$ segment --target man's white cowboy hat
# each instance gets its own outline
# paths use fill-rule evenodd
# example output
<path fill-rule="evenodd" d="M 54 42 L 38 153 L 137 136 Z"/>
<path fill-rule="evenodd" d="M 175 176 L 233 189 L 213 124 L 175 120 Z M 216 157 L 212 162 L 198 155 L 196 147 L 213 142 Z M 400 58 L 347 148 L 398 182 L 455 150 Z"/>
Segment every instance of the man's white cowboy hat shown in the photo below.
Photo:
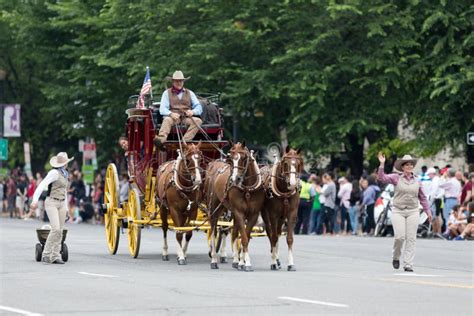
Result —
<path fill-rule="evenodd" d="M 173 73 L 172 77 L 166 77 L 170 80 L 187 80 L 191 78 L 192 77 L 184 77 L 184 75 L 182 71 L 178 70 Z"/>
<path fill-rule="evenodd" d="M 405 155 L 401 158 L 396 160 L 394 164 L 394 168 L 399 171 L 401 172 L 402 170 L 402 165 L 408 162 L 410 162 L 415 166 L 417 162 L 417 159 L 412 157 L 411 155 Z"/>
<path fill-rule="evenodd" d="M 63 152 L 61 152 L 54 156 L 50 159 L 50 165 L 54 168 L 59 168 L 68 164 L 68 163 L 74 159 L 74 157 L 70 158 L 69 159 L 67 153 Z"/>

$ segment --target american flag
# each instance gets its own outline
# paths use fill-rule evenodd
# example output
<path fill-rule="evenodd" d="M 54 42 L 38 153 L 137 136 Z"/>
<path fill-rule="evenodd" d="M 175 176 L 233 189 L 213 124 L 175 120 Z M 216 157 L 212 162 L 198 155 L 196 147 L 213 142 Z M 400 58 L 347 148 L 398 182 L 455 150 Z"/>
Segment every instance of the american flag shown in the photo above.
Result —
<path fill-rule="evenodd" d="M 136 108 L 143 108 L 145 107 L 144 103 L 145 99 L 144 101 L 145 94 L 150 93 L 152 89 L 151 79 L 150 78 L 149 68 L 147 65 L 146 70 L 146 74 L 140 93 L 138 100 L 136 104 Z"/>

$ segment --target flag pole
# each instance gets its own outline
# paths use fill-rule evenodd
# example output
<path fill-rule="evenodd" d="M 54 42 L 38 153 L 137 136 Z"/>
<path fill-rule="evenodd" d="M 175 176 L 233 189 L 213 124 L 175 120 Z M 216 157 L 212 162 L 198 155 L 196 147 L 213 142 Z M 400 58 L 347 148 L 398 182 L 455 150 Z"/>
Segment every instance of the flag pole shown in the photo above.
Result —
<path fill-rule="evenodd" d="M 152 85 L 150 88 L 150 94 L 151 102 L 153 105 L 153 100 Z M 147 71 L 149 74 L 149 66 L 146 66 Z M 150 83 L 151 81 L 151 74 L 150 76 Z"/>

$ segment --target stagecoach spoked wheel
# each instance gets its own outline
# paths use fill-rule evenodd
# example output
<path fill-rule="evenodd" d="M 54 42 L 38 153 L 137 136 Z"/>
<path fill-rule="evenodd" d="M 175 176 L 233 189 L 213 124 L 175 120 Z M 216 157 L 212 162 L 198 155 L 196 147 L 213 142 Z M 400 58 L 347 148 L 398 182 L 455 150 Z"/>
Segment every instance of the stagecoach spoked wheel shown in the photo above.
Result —
<path fill-rule="evenodd" d="M 222 229 L 218 228 L 217 227 L 214 233 L 215 237 L 214 243 L 216 251 L 216 253 L 219 253 L 220 248 L 222 241 L 223 236 Z M 212 242 L 211 236 L 212 233 L 210 228 L 207 232 L 207 237 L 209 249 L 208 255 L 211 257 L 211 240 Z"/>
<path fill-rule="evenodd" d="M 120 225 L 117 214 L 117 210 L 119 203 L 119 181 L 117 171 L 115 164 L 110 163 L 107 168 L 105 180 L 104 197 L 104 203 L 106 207 L 106 211 L 104 215 L 106 238 L 107 243 L 110 254 L 115 255 L 117 251 L 119 242 L 120 234 Z"/>
<path fill-rule="evenodd" d="M 137 258 L 139 252 L 141 236 L 141 224 L 137 224 L 136 221 L 141 219 L 141 208 L 139 192 L 136 188 L 132 188 L 129 192 L 128 206 L 127 217 L 133 220 L 128 222 L 128 238 L 129 250 L 130 254 L 133 258 Z"/>

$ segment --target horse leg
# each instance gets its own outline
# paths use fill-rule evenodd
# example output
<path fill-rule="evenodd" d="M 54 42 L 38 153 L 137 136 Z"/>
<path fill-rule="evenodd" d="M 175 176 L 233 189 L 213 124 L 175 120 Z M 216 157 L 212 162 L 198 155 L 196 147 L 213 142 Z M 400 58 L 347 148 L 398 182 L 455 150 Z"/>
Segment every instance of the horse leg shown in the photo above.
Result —
<path fill-rule="evenodd" d="M 262 218 L 264 222 L 265 228 L 265 230 L 271 246 L 271 251 L 272 253 L 272 248 L 271 229 L 271 222 L 269 212 L 267 209 L 268 206 L 264 206 L 264 207 L 261 212 Z"/>
<path fill-rule="evenodd" d="M 272 217 L 271 231 L 270 235 L 271 241 L 271 258 L 272 256 L 271 270 L 275 270 L 279 269 L 278 261 L 278 240 L 279 234 L 278 236 L 277 222 L 276 224 L 277 220 L 275 217 Z"/>
<path fill-rule="evenodd" d="M 238 269 L 239 267 L 239 254 L 241 249 L 238 244 L 239 242 L 239 232 L 237 224 L 234 218 L 234 225 L 232 229 L 231 236 L 231 243 L 233 255 L 233 260 L 232 267 Z"/>
<path fill-rule="evenodd" d="M 217 228 L 217 225 L 218 217 L 212 217 L 210 221 L 211 225 L 210 240 L 210 247 L 211 265 L 211 269 L 218 269 L 217 256 L 217 254 L 215 244 L 215 232 Z"/>
<path fill-rule="evenodd" d="M 288 265 L 287 270 L 290 271 L 296 271 L 294 265 L 293 250 L 292 250 L 294 234 L 294 225 L 296 221 L 296 217 L 297 213 L 296 212 L 292 212 L 289 216 L 288 221 L 287 241 L 288 249 Z"/>
<path fill-rule="evenodd" d="M 277 233 L 276 252 L 276 260 L 278 269 L 281 269 L 281 263 L 279 257 L 279 238 L 282 234 L 282 229 L 284 224 L 284 220 L 285 219 L 281 218 L 278 220 L 277 227 Z"/>
<path fill-rule="evenodd" d="M 251 261 L 249 253 L 249 244 L 253 228 L 257 222 L 259 215 L 259 211 L 250 213 L 247 219 L 247 225 L 245 225 L 245 221 L 243 217 L 242 220 L 243 227 L 241 227 L 239 231 L 244 232 L 246 239 L 242 238 L 242 243 L 243 255 L 245 264 L 244 269 L 246 272 L 253 271 L 251 263 Z"/>
<path fill-rule="evenodd" d="M 185 239 L 183 247 L 183 251 L 185 259 L 186 259 L 187 252 L 188 246 L 193 234 L 192 230 L 185 233 Z M 194 207 L 191 212 L 191 214 L 189 217 L 190 220 L 196 220 L 197 216 L 197 207 Z"/>
<path fill-rule="evenodd" d="M 184 257 L 186 258 L 188 247 L 190 241 L 192 237 L 193 233 L 192 231 L 188 231 L 187 233 L 186 231 L 185 237 L 184 244 L 182 248 L 183 249 Z"/>
<path fill-rule="evenodd" d="M 226 245 L 227 233 L 223 230 L 222 229 L 220 233 L 221 235 L 220 256 L 220 263 L 227 263 L 227 258 Z"/>
<path fill-rule="evenodd" d="M 160 215 L 162 222 L 163 237 L 163 241 L 162 260 L 165 261 L 169 261 L 168 246 L 167 240 L 168 222 L 168 210 L 163 205 L 160 209 Z"/>
<path fill-rule="evenodd" d="M 186 263 L 185 257 L 182 246 L 183 236 L 183 232 L 181 231 L 176 231 L 177 260 L 178 264 L 179 265 L 185 265 Z M 184 225 L 184 221 L 178 209 L 177 209 L 173 206 L 174 207 L 170 207 L 170 213 L 175 227 L 181 227 Z"/>

